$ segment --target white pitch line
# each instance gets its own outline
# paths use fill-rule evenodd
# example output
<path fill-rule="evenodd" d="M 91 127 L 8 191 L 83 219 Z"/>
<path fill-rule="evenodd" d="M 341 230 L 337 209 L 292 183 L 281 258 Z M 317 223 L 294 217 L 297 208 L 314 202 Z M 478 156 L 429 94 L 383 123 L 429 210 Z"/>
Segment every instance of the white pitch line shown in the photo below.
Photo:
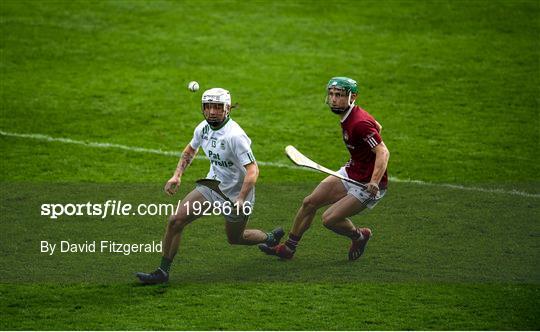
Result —
<path fill-rule="evenodd" d="M 155 154 L 169 156 L 174 156 L 179 157 L 182 152 L 176 151 L 170 151 L 158 149 L 150 149 L 146 148 L 122 145 L 121 144 L 109 143 L 93 142 L 83 141 L 66 138 L 53 137 L 41 134 L 26 134 L 7 132 L 0 130 L 0 135 L 12 137 L 32 139 L 50 142 L 59 142 L 69 144 L 81 145 L 90 147 L 101 148 L 108 148 L 124 150 L 134 152 Z M 277 167 L 293 169 L 302 169 L 301 167 L 275 162 L 256 161 L 260 165 L 273 167 Z M 207 159 L 206 157 L 198 155 L 195 159 Z"/>
<path fill-rule="evenodd" d="M 151 149 L 139 147 L 129 146 L 119 144 L 94 142 L 83 141 L 66 138 L 53 137 L 41 134 L 28 134 L 7 132 L 0 130 L 0 135 L 4 136 L 31 139 L 52 142 L 59 142 L 68 144 L 72 144 L 98 148 L 110 148 L 142 153 L 146 153 L 180 157 L 180 151 L 169 151 L 158 149 Z M 490 189 L 478 187 L 468 187 L 460 185 L 439 183 L 432 183 L 419 180 L 405 180 L 390 176 L 390 180 L 396 182 L 417 184 L 425 186 L 430 186 L 443 187 L 452 189 L 490 193 L 514 195 L 528 197 L 540 198 L 540 194 L 533 194 L 521 191 L 514 190 L 510 191 L 501 189 Z M 299 170 L 308 170 L 308 169 L 278 162 L 273 162 L 257 161 L 258 164 L 264 166 L 275 167 Z M 202 156 L 197 156 L 196 159 L 207 159 Z"/>
<path fill-rule="evenodd" d="M 388 180 L 395 182 L 410 183 L 417 184 L 425 186 L 430 186 L 443 187 L 453 189 L 471 191 L 482 192 L 486 193 L 507 194 L 528 197 L 540 198 L 540 194 L 533 194 L 526 192 L 515 190 L 493 189 L 484 188 L 478 187 L 469 187 L 461 185 L 440 183 L 432 183 L 419 180 L 405 180 L 396 178 L 391 176 Z"/>

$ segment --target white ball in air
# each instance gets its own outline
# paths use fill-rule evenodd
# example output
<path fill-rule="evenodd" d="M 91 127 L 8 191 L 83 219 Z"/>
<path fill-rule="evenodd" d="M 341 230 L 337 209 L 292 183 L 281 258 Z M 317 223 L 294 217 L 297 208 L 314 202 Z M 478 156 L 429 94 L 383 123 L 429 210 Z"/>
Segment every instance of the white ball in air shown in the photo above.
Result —
<path fill-rule="evenodd" d="M 194 81 L 191 81 L 190 83 L 189 81 L 188 88 L 191 92 L 195 92 L 199 90 L 199 86 L 198 82 Z"/>

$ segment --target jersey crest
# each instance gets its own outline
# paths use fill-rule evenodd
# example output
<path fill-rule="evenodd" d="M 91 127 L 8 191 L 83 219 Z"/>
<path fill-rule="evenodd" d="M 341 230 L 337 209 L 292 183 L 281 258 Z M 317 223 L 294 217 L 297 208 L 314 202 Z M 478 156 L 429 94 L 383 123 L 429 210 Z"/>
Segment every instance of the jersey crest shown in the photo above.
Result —
<path fill-rule="evenodd" d="M 349 138 L 347 131 L 344 129 L 343 130 L 343 137 L 344 141 L 345 141 L 347 142 Z"/>
<path fill-rule="evenodd" d="M 210 129 L 210 126 L 209 125 L 205 125 L 203 129 L 202 130 L 202 134 L 201 136 L 203 140 L 207 140 L 208 138 L 208 133 Z"/>

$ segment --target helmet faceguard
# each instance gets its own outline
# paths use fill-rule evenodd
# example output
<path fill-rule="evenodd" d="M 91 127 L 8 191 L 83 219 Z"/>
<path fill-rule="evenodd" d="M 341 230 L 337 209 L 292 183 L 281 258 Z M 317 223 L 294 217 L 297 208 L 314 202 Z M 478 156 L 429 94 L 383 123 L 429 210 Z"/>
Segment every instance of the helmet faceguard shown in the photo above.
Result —
<path fill-rule="evenodd" d="M 229 91 L 221 88 L 214 88 L 205 91 L 202 96 L 201 110 L 206 120 L 210 126 L 215 128 L 218 127 L 225 122 L 229 115 L 231 107 L 231 97 Z M 222 112 L 225 112 L 222 118 L 220 113 L 219 116 L 210 116 L 209 112 L 205 113 L 205 106 L 210 104 L 222 105 Z M 210 106 L 206 106 L 207 108 Z"/>
<path fill-rule="evenodd" d="M 353 106 L 355 101 L 352 97 L 358 93 L 358 89 L 356 81 L 352 79 L 345 77 L 334 77 L 328 82 L 327 87 L 327 93 L 325 103 L 331 108 L 332 112 L 338 114 L 342 114 L 346 112 Z M 348 96 L 348 106 L 345 108 L 336 107 L 332 105 L 331 101 L 328 96 L 329 89 L 334 89 L 344 91 Z"/>

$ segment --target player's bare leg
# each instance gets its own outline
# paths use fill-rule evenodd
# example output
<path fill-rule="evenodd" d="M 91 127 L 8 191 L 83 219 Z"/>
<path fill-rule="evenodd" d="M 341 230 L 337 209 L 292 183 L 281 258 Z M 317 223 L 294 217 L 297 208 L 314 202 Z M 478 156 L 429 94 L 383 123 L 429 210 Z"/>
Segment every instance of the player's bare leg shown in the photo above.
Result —
<path fill-rule="evenodd" d="M 225 221 L 225 230 L 229 244 L 238 245 L 253 245 L 263 243 L 267 245 L 274 246 L 279 243 L 284 234 L 283 229 L 280 227 L 270 232 L 266 232 L 256 229 L 245 229 L 248 220 L 235 222 Z"/>
<path fill-rule="evenodd" d="M 252 245 L 264 242 L 268 236 L 263 231 L 255 229 L 245 229 L 248 220 L 244 221 L 233 222 L 225 221 L 225 229 L 227 237 L 229 244 L 244 245 Z"/>
<path fill-rule="evenodd" d="M 200 217 L 200 215 L 194 214 L 195 210 L 192 205 L 196 202 L 202 203 L 206 201 L 205 197 L 197 190 L 193 190 L 187 195 L 184 198 L 180 203 L 180 207 L 175 214 L 169 217 L 168 223 L 166 228 L 166 232 L 164 236 L 162 253 L 164 257 L 172 261 L 178 250 L 183 230 L 188 224 Z M 188 201 L 190 214 L 188 216 L 188 209 L 185 205 Z"/>
<path fill-rule="evenodd" d="M 310 195 L 303 199 L 302 205 L 297 212 L 291 232 L 293 234 L 301 237 L 304 233 L 311 225 L 317 210 L 325 206 L 335 203 L 345 196 L 347 193 L 340 179 L 333 176 L 329 176 L 321 182 Z"/>
<path fill-rule="evenodd" d="M 327 209 L 323 214 L 322 218 L 324 226 L 338 234 L 349 237 L 355 234 L 356 228 L 352 222 L 346 218 L 357 214 L 365 209 L 365 205 L 361 203 L 358 199 L 351 195 L 347 195 Z"/>
<path fill-rule="evenodd" d="M 352 241 L 349 251 L 349 260 L 357 260 L 363 253 L 366 245 L 371 235 L 371 230 L 368 228 L 357 228 L 348 217 L 358 214 L 367 207 L 352 195 L 347 195 L 339 201 L 326 210 L 322 217 L 324 226 L 338 234 L 349 237 Z"/>
<path fill-rule="evenodd" d="M 160 267 L 155 271 L 151 273 L 145 273 L 139 272 L 136 275 L 143 284 L 160 284 L 168 281 L 169 277 L 169 272 L 172 261 L 178 250 L 183 229 L 190 223 L 195 220 L 200 216 L 193 213 L 193 203 L 198 202 L 202 203 L 206 200 L 202 194 L 197 190 L 193 190 L 181 201 L 180 206 L 174 215 L 170 216 L 168 222 L 163 240 L 162 257 Z M 190 214 L 188 214 L 188 209 L 185 204 L 188 202 Z"/>
<path fill-rule="evenodd" d="M 280 244 L 275 247 L 270 247 L 263 245 L 258 246 L 262 251 L 270 255 L 275 255 L 284 258 L 292 258 L 298 244 L 302 236 L 310 227 L 318 209 L 336 202 L 346 196 L 347 192 L 341 180 L 333 176 L 329 176 L 320 183 L 311 194 L 304 199 L 301 206 L 296 215 L 293 226 L 288 239 L 284 244 Z"/>

